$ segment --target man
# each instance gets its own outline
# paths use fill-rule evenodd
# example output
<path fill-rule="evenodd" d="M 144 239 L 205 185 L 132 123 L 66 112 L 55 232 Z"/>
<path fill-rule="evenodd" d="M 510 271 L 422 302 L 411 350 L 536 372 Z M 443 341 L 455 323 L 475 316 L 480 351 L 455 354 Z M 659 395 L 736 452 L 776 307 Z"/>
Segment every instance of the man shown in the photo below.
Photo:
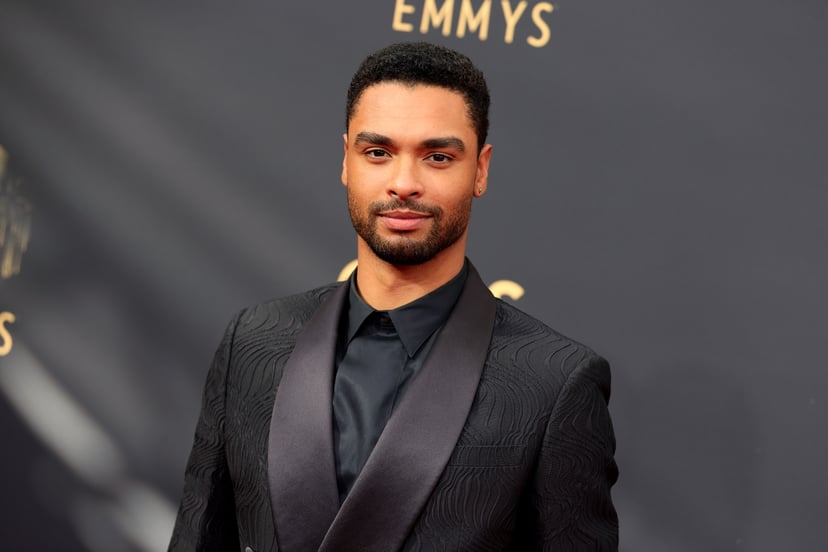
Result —
<path fill-rule="evenodd" d="M 492 296 L 464 255 L 472 200 L 485 194 L 492 146 L 486 143 L 489 95 L 483 75 L 465 56 L 444 47 L 417 43 L 392 45 L 366 58 L 353 78 L 348 93 L 342 178 L 357 239 L 358 268 L 349 281 L 245 309 L 229 325 L 210 371 L 170 550 L 316 551 L 493 550 L 616 551 L 617 521 L 609 491 L 617 476 L 612 428 L 608 413 L 609 369 L 604 359 Z"/>

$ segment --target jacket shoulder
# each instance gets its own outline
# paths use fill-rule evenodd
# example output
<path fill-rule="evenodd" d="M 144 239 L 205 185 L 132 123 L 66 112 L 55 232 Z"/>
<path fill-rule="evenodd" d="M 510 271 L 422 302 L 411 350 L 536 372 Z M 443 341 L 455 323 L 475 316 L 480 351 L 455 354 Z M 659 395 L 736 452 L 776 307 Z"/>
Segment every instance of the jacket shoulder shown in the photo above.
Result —
<path fill-rule="evenodd" d="M 267 301 L 246 307 L 237 314 L 235 331 L 236 337 L 254 335 L 263 333 L 274 334 L 297 334 L 326 297 L 344 283 L 333 283 L 300 293 Z"/>
<path fill-rule="evenodd" d="M 553 329 L 541 321 L 505 301 L 497 299 L 496 315 L 489 360 L 496 364 L 507 364 L 565 380 L 577 367 L 590 362 L 606 362 L 589 347 Z"/>

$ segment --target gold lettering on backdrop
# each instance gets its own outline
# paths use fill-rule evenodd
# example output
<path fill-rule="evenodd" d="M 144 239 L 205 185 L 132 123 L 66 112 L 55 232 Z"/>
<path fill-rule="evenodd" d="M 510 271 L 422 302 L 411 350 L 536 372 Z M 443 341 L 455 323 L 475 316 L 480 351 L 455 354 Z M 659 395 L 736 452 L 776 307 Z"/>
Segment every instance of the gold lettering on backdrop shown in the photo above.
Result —
<path fill-rule="evenodd" d="M 439 30 L 443 36 L 451 36 L 453 23 L 456 19 L 455 33 L 458 38 L 464 38 L 468 34 L 477 34 L 480 41 L 487 41 L 492 17 L 492 0 L 396 0 L 392 21 L 392 29 L 399 32 L 412 32 L 415 24 L 405 20 L 406 16 L 415 16 L 419 11 L 420 17 L 419 31 L 422 35 Z M 556 9 L 551 2 L 534 2 L 529 14 L 535 30 L 526 39 L 526 43 L 533 47 L 540 48 L 549 44 L 551 35 L 549 23 L 544 15 L 553 13 Z M 513 44 L 518 27 L 530 4 L 528 0 L 521 0 L 513 5 L 512 0 L 500 0 L 501 16 L 505 25 L 504 43 Z M 459 13 L 454 12 L 459 3 Z"/>
<path fill-rule="evenodd" d="M 505 43 L 510 44 L 514 42 L 514 34 L 517 23 L 528 5 L 528 1 L 521 1 L 513 11 L 509 0 L 502 0 L 501 4 L 506 24 L 506 29 L 504 39 Z"/>
<path fill-rule="evenodd" d="M 532 20 L 541 32 L 540 37 L 531 36 L 527 38 L 527 43 L 532 46 L 538 48 L 542 47 L 548 44 L 551 33 L 548 25 L 545 20 L 541 17 L 541 12 L 547 12 L 551 14 L 554 10 L 554 6 L 550 3 L 546 2 L 541 2 L 534 6 L 531 13 Z"/>
<path fill-rule="evenodd" d="M 485 0 L 475 14 L 470 0 L 463 0 L 461 7 L 457 30 L 457 38 L 464 38 L 467 27 L 470 32 L 479 31 L 479 39 L 483 41 L 487 40 L 491 11 L 491 0 Z"/>
<path fill-rule="evenodd" d="M 5 149 L 0 145 L 0 278 L 7 279 L 19 274 L 23 255 L 27 249 L 29 241 L 31 228 L 31 204 L 19 193 L 20 181 L 9 177 L 6 171 L 8 155 Z"/>
<path fill-rule="evenodd" d="M 413 32 L 413 24 L 404 22 L 402 17 L 407 14 L 413 14 L 416 8 L 414 6 L 406 4 L 405 0 L 396 0 L 392 25 L 393 30 L 401 32 Z"/>
<path fill-rule="evenodd" d="M 438 10 L 436 6 L 436 0 L 425 0 L 420 27 L 420 32 L 425 35 L 431 27 L 436 28 L 442 23 L 442 36 L 448 36 L 451 34 L 452 22 L 454 7 L 454 0 L 445 0 Z"/>
<path fill-rule="evenodd" d="M 13 340 L 9 331 L 5 326 L 5 324 L 10 324 L 15 322 L 15 316 L 10 312 L 2 312 L 0 315 L 0 357 L 6 356 L 11 352 L 13 345 Z"/>
<path fill-rule="evenodd" d="M 359 262 L 355 259 L 345 265 L 338 275 L 337 281 L 343 281 L 347 280 L 355 269 L 358 263 Z"/>
<path fill-rule="evenodd" d="M 489 288 L 493 295 L 499 298 L 508 297 L 516 301 L 520 299 L 525 293 L 524 288 L 515 282 L 510 280 L 499 280 L 490 284 Z"/>
<path fill-rule="evenodd" d="M 525 293 L 524 288 L 515 282 L 510 280 L 497 280 L 488 286 L 493 295 L 498 298 L 508 297 L 516 301 L 520 299 Z M 355 259 L 345 265 L 337 277 L 337 281 L 341 282 L 347 280 L 359 262 Z"/>

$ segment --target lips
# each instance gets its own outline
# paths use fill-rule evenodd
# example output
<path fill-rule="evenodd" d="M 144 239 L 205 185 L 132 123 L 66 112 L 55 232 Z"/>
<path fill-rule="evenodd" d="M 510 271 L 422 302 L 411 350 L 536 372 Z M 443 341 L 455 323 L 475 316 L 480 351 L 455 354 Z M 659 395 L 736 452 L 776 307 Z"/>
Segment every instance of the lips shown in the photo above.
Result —
<path fill-rule="evenodd" d="M 431 216 L 430 214 L 416 211 L 406 210 L 394 210 L 390 211 L 384 211 L 377 213 L 378 218 L 384 223 L 387 228 L 398 231 L 408 231 L 415 230 L 424 225 Z"/>

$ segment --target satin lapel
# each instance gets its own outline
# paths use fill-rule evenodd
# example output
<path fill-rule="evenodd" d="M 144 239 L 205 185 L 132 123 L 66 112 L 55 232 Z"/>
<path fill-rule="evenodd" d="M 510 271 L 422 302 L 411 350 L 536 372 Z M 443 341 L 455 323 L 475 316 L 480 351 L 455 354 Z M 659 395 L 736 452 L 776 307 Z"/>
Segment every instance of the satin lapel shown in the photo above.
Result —
<path fill-rule="evenodd" d="M 495 314 L 495 300 L 471 266 L 466 286 L 422 368 L 395 409 L 366 464 L 338 513 L 319 550 L 324 551 L 359 550 L 363 552 L 389 552 L 400 548 L 444 469 L 464 425 L 474 398 L 491 339 Z"/>
<path fill-rule="evenodd" d="M 343 285 L 338 288 L 320 305 L 298 337 L 293 351 L 284 368 L 274 404 L 270 428 L 268 450 L 268 475 L 273 514 L 279 547 L 282 552 L 303 552 L 317 549 L 336 514 L 339 507 L 332 436 L 332 393 L 337 330 L 341 311 L 349 286 Z"/>

